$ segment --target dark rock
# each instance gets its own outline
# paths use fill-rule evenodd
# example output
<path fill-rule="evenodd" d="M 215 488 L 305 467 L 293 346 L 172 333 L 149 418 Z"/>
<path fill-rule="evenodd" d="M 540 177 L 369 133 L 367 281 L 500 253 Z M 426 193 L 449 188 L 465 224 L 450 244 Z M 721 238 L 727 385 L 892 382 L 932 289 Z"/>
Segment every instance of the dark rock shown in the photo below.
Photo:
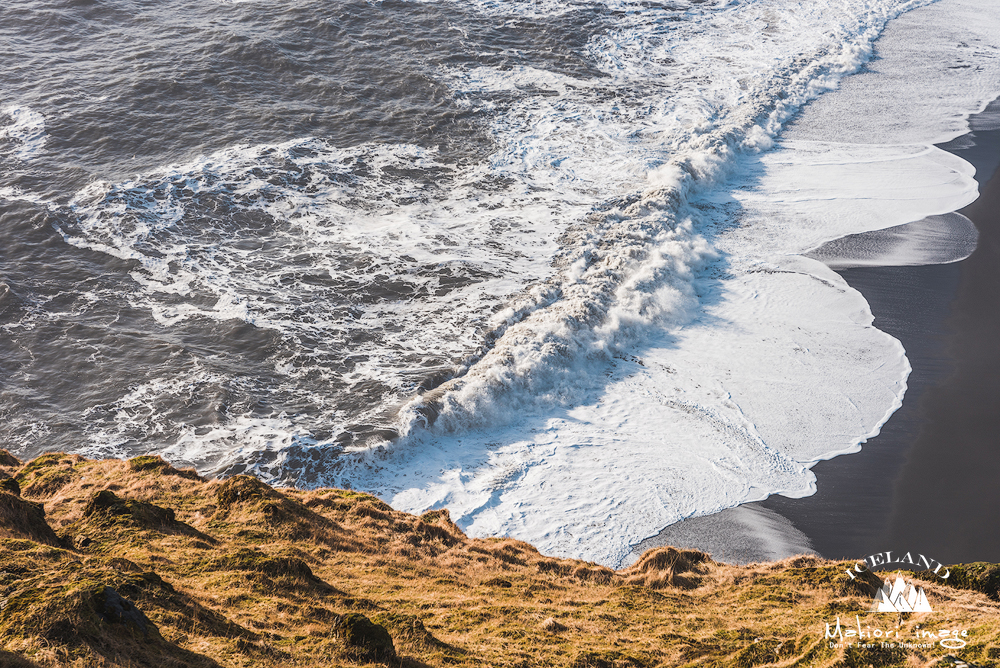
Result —
<path fill-rule="evenodd" d="M 377 661 L 384 662 L 397 658 L 392 638 L 386 629 L 382 626 L 374 623 L 365 616 L 359 613 L 349 613 L 339 617 L 334 624 L 334 630 L 337 636 L 342 639 L 349 648 L 353 649 L 357 659 L 361 661 Z"/>
<path fill-rule="evenodd" d="M 120 624 L 140 633 L 145 637 L 149 634 L 150 629 L 155 627 L 142 611 L 137 608 L 132 602 L 124 598 L 115 590 L 106 585 L 103 590 L 99 591 L 95 597 L 98 612 L 103 620 L 110 624 Z"/>
<path fill-rule="evenodd" d="M 167 508 L 163 508 L 146 502 L 122 499 L 109 490 L 103 490 L 96 493 L 90 498 L 83 511 L 84 517 L 92 517 L 99 515 L 128 518 L 138 525 L 145 527 L 160 527 L 175 524 L 176 520 L 174 510 Z"/>

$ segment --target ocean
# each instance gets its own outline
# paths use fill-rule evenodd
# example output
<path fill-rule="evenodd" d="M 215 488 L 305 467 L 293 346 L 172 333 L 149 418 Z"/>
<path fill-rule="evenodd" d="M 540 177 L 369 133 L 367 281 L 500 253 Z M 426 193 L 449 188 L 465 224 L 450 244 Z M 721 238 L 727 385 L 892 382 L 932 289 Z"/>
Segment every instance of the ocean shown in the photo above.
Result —
<path fill-rule="evenodd" d="M 1000 10 L 987 0 L 601 0 L 341 1 L 321 0 L 9 0 L 0 9 L 0 447 L 24 458 L 55 449 L 106 458 L 152 453 L 215 477 L 249 473 L 277 485 L 350 487 L 374 493 L 401 510 L 444 508 L 471 535 L 512 535 L 551 553 L 622 566 L 636 543 L 670 524 L 779 494 L 800 498 L 816 491 L 815 462 L 859 450 L 903 402 L 910 366 L 901 343 L 874 327 L 868 303 L 834 268 L 958 262 L 975 249 L 976 229 L 957 211 L 978 196 L 971 164 L 933 145 L 965 134 L 965 120 L 1000 94 Z"/>

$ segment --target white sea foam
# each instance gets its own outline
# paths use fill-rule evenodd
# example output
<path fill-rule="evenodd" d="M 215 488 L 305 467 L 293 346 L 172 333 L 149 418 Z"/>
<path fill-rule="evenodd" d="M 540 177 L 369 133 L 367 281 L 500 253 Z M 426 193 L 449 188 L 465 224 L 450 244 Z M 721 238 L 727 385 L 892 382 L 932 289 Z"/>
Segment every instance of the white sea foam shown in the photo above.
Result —
<path fill-rule="evenodd" d="M 289 389 L 306 397 L 317 391 L 306 379 L 332 383 L 348 402 L 355 388 L 379 382 L 388 389 L 361 412 L 328 416 L 335 435 L 349 422 L 380 419 L 414 391 L 414 381 L 438 368 L 448 371 L 477 348 L 482 331 L 495 327 L 507 315 L 492 316 L 510 297 L 547 278 L 567 219 L 578 218 L 590 203 L 569 192 L 543 200 L 521 184 L 505 187 L 490 182 L 495 177 L 482 167 L 463 169 L 438 163 L 433 152 L 410 146 L 369 145 L 345 150 L 311 138 L 282 144 L 235 148 L 182 165 L 174 165 L 120 184 L 96 183 L 76 195 L 60 231 L 69 243 L 139 262 L 131 275 L 140 288 L 133 301 L 168 327 L 190 317 L 237 319 L 281 332 L 289 343 L 288 352 L 275 362 Z M 208 446 L 227 434 L 223 431 L 197 440 L 188 455 L 200 464 L 221 445 Z M 247 440 L 229 433 L 228 447 L 242 447 Z M 331 364 L 347 358 L 352 362 L 347 372 Z M 266 441 L 273 448 L 289 442 L 283 436 Z M 105 430 L 93 435 L 99 443 L 110 439 Z M 131 432 L 130 424 L 121 423 L 122 434 Z M 421 175 L 413 179 L 399 176 L 408 172 Z"/>
<path fill-rule="evenodd" d="M 0 141 L 7 140 L 14 144 L 14 156 L 23 161 L 29 160 L 42 150 L 47 140 L 44 115 L 27 107 L 19 106 L 9 106 L 2 109 L 2 113 L 10 118 L 10 122 L 0 128 Z"/>
<path fill-rule="evenodd" d="M 893 21 L 878 44 L 878 58 L 867 64 L 863 71 L 843 81 L 838 95 L 822 97 L 811 104 L 786 135 L 797 139 L 860 144 L 934 144 L 947 141 L 968 132 L 967 117 L 981 111 L 996 97 L 1000 54 L 997 28 L 1000 23 L 1000 5 L 982 0 L 940 0 L 916 11 L 908 13 Z"/>
<path fill-rule="evenodd" d="M 672 522 L 778 493 L 796 496 L 814 491 L 813 462 L 858 448 L 900 404 L 909 367 L 900 343 L 875 329 L 866 302 L 823 263 L 800 255 L 831 239 L 951 212 L 976 196 L 968 165 L 928 145 L 923 135 L 858 147 L 813 136 L 774 143 L 784 124 L 806 103 L 833 89 L 870 57 L 873 42 L 890 19 L 925 2 L 854 0 L 830 4 L 773 1 L 656 5 L 617 2 L 615 26 L 592 39 L 587 50 L 605 76 L 581 79 L 532 67 L 452 69 L 439 74 L 471 107 L 491 110 L 496 151 L 479 166 L 446 165 L 435 152 L 411 146 L 337 147 L 334 138 L 237 148 L 79 193 L 61 229 L 68 242 L 137 261 L 135 305 L 150 309 L 167 327 L 190 317 L 236 318 L 278 331 L 297 348 L 275 363 L 291 388 L 323 406 L 329 431 L 375 416 L 393 416 L 404 437 L 382 445 L 359 443 L 348 454 L 315 437 L 297 416 L 238 416 L 212 430 L 187 430 L 165 451 L 173 458 L 231 472 L 246 465 L 271 481 L 349 485 L 374 491 L 406 511 L 444 506 L 474 535 L 508 534 L 532 541 L 545 551 L 619 564 L 629 558 L 630 546 Z M 181 396 L 196 378 L 169 385 L 137 384 L 100 421 L 92 449 L 117 448 L 118 437 L 164 394 Z M 583 7 L 572 3 L 482 2 L 473 5 L 485 13 L 538 18 Z M 321 395 L 350 395 L 374 381 L 388 388 L 371 406 L 349 415 Z M 457 377 L 399 408 L 416 389 L 410 379 L 437 365 Z M 971 111 L 968 97 L 952 96 L 926 111 L 951 118 Z M 302 451 L 316 453 L 324 468 L 318 478 L 298 477 Z M 347 354 L 358 358 L 348 371 L 333 364 Z M 345 290 L 373 298 L 345 304 Z M 397 299 L 374 298 L 390 282 Z M 445 290 L 443 272 L 462 280 Z"/>
<path fill-rule="evenodd" d="M 686 224 L 686 200 L 718 183 L 743 153 L 769 148 L 775 133 L 799 106 L 829 88 L 868 57 L 871 42 L 888 18 L 917 3 L 892 3 L 883 7 L 857 6 L 854 11 L 819 13 L 792 2 L 742 6 L 678 24 L 676 31 L 662 32 L 656 11 L 627 13 L 623 28 L 592 41 L 592 52 L 615 84 L 655 97 L 639 105 L 598 104 L 576 87 L 567 95 L 565 82 L 524 69 L 484 75 L 481 70 L 466 76 L 473 90 L 482 90 L 485 81 L 510 88 L 534 87 L 557 91 L 558 96 L 532 96 L 498 118 L 496 131 L 504 147 L 491 161 L 504 174 L 527 173 L 536 180 L 539 164 L 555 169 L 542 170 L 543 185 L 579 180 L 582 166 L 601 170 L 602 180 L 583 180 L 611 187 L 605 196 L 614 196 L 621 179 L 633 183 L 640 168 L 647 172 L 649 188 L 638 201 L 591 220 L 568 247 L 565 260 L 573 269 L 560 286 L 562 298 L 512 325 L 496 347 L 441 397 L 444 416 L 459 422 L 490 411 L 495 391 L 537 397 L 556 392 L 563 381 L 563 364 L 549 364 L 553 356 L 585 357 L 612 349 L 635 334 L 635 328 L 683 325 L 696 301 L 690 279 L 709 253 L 693 226 Z M 721 52 L 709 81 L 704 81 L 704 53 Z M 572 148 L 585 146 L 604 158 L 598 163 Z M 644 83 L 652 76 L 664 90 L 649 89 Z M 753 48 L 754 58 L 737 57 Z"/>
<path fill-rule="evenodd" d="M 24 201 L 49 207 L 50 203 L 42 197 L 34 193 L 24 191 L 16 187 L 6 186 L 0 188 L 0 199 L 10 201 Z"/>

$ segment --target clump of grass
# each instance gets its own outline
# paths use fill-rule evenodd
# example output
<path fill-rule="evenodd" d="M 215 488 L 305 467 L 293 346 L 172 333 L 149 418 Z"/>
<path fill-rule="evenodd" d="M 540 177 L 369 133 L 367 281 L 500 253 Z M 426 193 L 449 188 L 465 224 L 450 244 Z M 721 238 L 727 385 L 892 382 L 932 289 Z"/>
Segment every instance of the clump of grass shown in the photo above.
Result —
<path fill-rule="evenodd" d="M 0 478 L 0 492 L 8 492 L 19 497 L 21 492 L 19 484 L 15 478 Z"/>
<path fill-rule="evenodd" d="M 981 592 L 994 601 L 1000 601 L 1000 564 L 994 564 L 983 562 L 975 562 L 967 564 L 959 564 L 948 567 L 949 575 L 945 583 L 950 586 L 955 588 Z M 918 577 L 934 582 L 940 582 L 940 575 L 930 571 L 924 571 L 914 574 Z"/>
<path fill-rule="evenodd" d="M 16 494 L 5 490 L 0 492 L 0 536 L 5 536 L 17 538 L 24 538 L 47 545 L 58 546 L 62 543 L 46 521 L 44 508 L 41 504 L 22 499 Z"/>
<path fill-rule="evenodd" d="M 347 550 L 360 548 L 331 518 L 318 513 L 294 497 L 282 493 L 251 476 L 239 475 L 217 484 L 215 489 L 216 509 L 214 515 L 215 524 L 241 525 L 244 539 L 251 542 L 265 543 L 277 538 L 293 542 L 304 541 L 312 544 L 321 543 L 332 549 Z"/>
<path fill-rule="evenodd" d="M 701 581 L 701 576 L 709 572 L 710 557 L 706 554 L 695 550 L 681 550 L 671 547 L 650 549 L 631 567 L 626 570 L 626 582 L 645 586 L 655 589 L 674 587 L 689 589 L 697 587 Z"/>
<path fill-rule="evenodd" d="M 177 469 L 161 457 L 156 455 L 141 455 L 128 460 L 128 467 L 130 471 L 137 472 L 142 472 L 160 475 L 171 475 L 197 481 L 205 480 L 192 468 L 182 469 Z"/>
<path fill-rule="evenodd" d="M 149 471 L 150 472 L 161 472 L 172 467 L 162 457 L 155 455 L 141 455 L 128 460 L 128 466 L 130 471 L 137 472 Z"/>
<path fill-rule="evenodd" d="M 541 629 L 550 633 L 559 633 L 567 630 L 567 627 L 550 616 L 544 620 L 539 626 Z"/>
<path fill-rule="evenodd" d="M 25 465 L 17 472 L 16 479 L 21 489 L 21 494 L 30 498 L 39 498 L 51 495 L 73 480 L 77 474 L 76 467 L 85 460 L 77 455 L 67 455 L 60 453 L 50 453 L 39 457 Z"/>
<path fill-rule="evenodd" d="M 280 493 L 257 479 L 247 475 L 237 475 L 219 484 L 215 494 L 220 511 L 226 511 L 238 506 L 245 506 L 270 500 L 278 501 L 281 497 Z"/>

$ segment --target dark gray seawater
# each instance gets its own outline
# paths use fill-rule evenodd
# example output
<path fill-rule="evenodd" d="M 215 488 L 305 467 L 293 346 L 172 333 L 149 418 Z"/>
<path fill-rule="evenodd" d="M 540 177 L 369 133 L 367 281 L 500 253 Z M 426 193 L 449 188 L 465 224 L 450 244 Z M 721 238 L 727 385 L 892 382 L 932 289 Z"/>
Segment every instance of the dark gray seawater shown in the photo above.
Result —
<path fill-rule="evenodd" d="M 488 114 L 513 94 L 471 101 L 436 80 L 438 68 L 478 64 L 496 67 L 532 66 L 585 78 L 599 75 L 581 49 L 605 20 L 609 10 L 592 6 L 541 20 L 497 21 L 455 3 L 365 2 L 230 3 L 176 0 L 154 3 L 119 0 L 13 0 L 0 6 L 0 106 L 26 129 L 0 139 L 0 187 L 31 195 L 24 199 L 0 199 L 0 444 L 23 456 L 101 441 L 128 455 L 220 429 L 233 420 L 292 415 L 311 440 L 348 442 L 393 431 L 392 416 L 378 413 L 351 420 L 392 392 L 404 397 L 448 374 L 482 339 L 474 330 L 460 346 L 422 352 L 401 384 L 392 387 L 373 379 L 343 380 L 369 357 L 357 351 L 378 336 L 367 329 L 288 333 L 238 320 L 193 316 L 164 324 L 134 298 L 140 261 L 66 243 L 79 224 L 65 207 L 76 193 L 95 181 L 118 183 L 138 174 L 235 146 L 270 144 L 301 137 L 318 137 L 341 149 L 380 143 L 434 149 L 436 163 L 453 166 L 478 161 L 493 150 Z M 237 237 L 252 251 L 269 242 L 276 247 L 254 254 L 254 262 L 283 264 L 273 280 L 314 283 L 328 321 L 356 317 L 358 306 L 413 297 L 428 289 L 440 294 L 478 279 L 474 269 L 415 261 L 380 272 L 378 252 L 344 246 L 341 256 L 324 258 L 343 270 L 335 277 L 314 263 L 308 247 L 294 248 L 277 220 L 223 188 L 184 198 L 184 234 L 204 239 L 204 250 Z M 134 209 L 169 198 L 176 181 L 169 177 L 120 192 L 118 199 Z M 188 293 L 164 296 L 166 303 L 212 306 L 219 295 L 196 287 Z M 286 304 L 291 318 L 306 321 L 313 315 L 309 298 Z M 264 176 L 294 187 L 309 176 L 295 169 Z M 373 170 L 363 157 L 352 157 L 344 179 Z M 44 132 L 23 121 L 25 110 L 44 110 Z M 413 170 L 408 176 L 424 184 L 440 176 L 433 170 Z"/>

